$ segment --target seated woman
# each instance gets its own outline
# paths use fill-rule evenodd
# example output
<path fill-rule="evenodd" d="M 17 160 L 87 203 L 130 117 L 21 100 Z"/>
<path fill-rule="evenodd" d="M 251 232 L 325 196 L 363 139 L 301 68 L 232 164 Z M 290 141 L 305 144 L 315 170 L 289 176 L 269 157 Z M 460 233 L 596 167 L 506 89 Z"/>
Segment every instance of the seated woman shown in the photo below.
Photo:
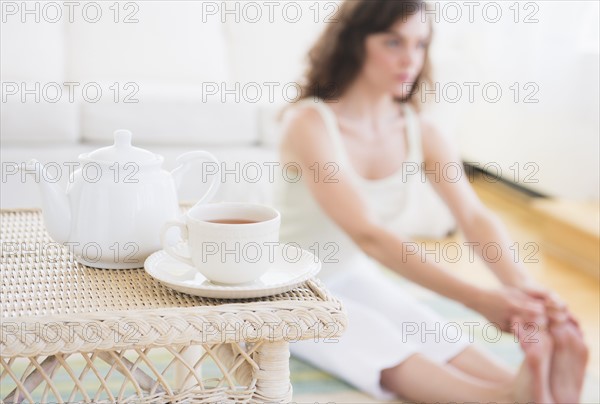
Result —
<path fill-rule="evenodd" d="M 408 240 L 401 228 L 415 181 L 421 181 L 421 175 L 406 175 L 407 163 L 423 165 L 431 183 L 452 213 L 464 235 L 482 259 L 482 246 L 494 242 L 507 252 L 512 244 L 503 225 L 479 200 L 464 175 L 459 181 L 450 181 L 434 172 L 448 164 L 462 165 L 456 147 L 430 122 L 421 117 L 414 95 L 418 83 L 429 79 L 428 51 L 432 32 L 431 24 L 420 19 L 423 1 L 351 0 L 344 3 L 311 52 L 304 98 L 285 111 L 281 163 L 302 171 L 301 182 L 282 181 L 277 185 L 276 204 L 282 213 L 281 241 L 295 242 L 307 249 L 319 248 L 323 266 L 320 278 L 348 309 L 349 327 L 337 343 L 303 341 L 291 344 L 292 353 L 328 371 L 378 398 L 400 397 L 421 402 L 504 402 L 577 403 L 583 383 L 587 352 L 578 324 L 557 297 L 537 284 L 506 252 L 497 262 L 485 261 L 503 285 L 499 290 L 487 290 L 456 277 L 437 264 L 406 250 Z M 444 321 L 409 295 L 400 285 L 381 272 L 377 263 L 416 283 L 471 308 L 509 332 L 516 322 L 525 359 L 517 375 L 464 338 L 451 341 L 425 335 Z M 522 332 L 529 321 L 540 326 L 534 338 L 525 339 L 531 332 Z M 409 332 L 408 325 L 420 327 L 420 333 Z M 327 259 L 327 251 L 336 253 Z"/>

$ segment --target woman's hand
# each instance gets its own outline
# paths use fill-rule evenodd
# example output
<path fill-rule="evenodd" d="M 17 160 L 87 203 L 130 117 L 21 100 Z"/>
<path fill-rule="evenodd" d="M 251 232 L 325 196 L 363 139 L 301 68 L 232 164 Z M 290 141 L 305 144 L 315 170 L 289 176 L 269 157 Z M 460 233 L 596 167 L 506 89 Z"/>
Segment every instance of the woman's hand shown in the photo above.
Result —
<path fill-rule="evenodd" d="M 521 318 L 527 321 L 532 321 L 537 318 L 545 318 L 545 305 L 537 299 L 530 296 L 524 292 L 518 289 L 510 287 L 505 287 L 499 290 L 487 290 L 483 292 L 476 301 L 472 304 L 471 308 L 477 311 L 490 321 L 499 325 L 503 331 L 511 331 L 512 322 L 515 317 Z"/>
<path fill-rule="evenodd" d="M 572 322 L 577 328 L 581 328 L 578 321 L 569 310 L 565 302 L 554 292 L 540 285 L 533 283 L 526 283 L 518 287 L 521 291 L 543 303 L 545 306 L 546 312 L 551 321 L 556 322 L 560 322 L 568 320 Z"/>
<path fill-rule="evenodd" d="M 535 283 L 526 283 L 517 287 L 517 288 L 533 298 L 537 299 L 543 302 L 548 309 L 556 310 L 558 311 L 567 309 L 565 302 L 554 292 L 542 286 Z"/>

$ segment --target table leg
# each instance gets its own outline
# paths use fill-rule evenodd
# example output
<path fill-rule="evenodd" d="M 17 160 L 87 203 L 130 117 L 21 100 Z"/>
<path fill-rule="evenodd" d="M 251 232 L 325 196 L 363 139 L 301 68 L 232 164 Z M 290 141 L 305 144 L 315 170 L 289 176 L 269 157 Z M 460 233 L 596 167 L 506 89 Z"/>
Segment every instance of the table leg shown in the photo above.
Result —
<path fill-rule="evenodd" d="M 256 375 L 256 385 L 255 402 L 266 403 L 289 403 L 292 398 L 292 387 L 290 381 L 289 358 L 290 358 L 289 343 L 286 341 L 273 341 L 275 342 L 264 341 L 256 351 L 254 355 L 254 359 L 260 369 Z"/>

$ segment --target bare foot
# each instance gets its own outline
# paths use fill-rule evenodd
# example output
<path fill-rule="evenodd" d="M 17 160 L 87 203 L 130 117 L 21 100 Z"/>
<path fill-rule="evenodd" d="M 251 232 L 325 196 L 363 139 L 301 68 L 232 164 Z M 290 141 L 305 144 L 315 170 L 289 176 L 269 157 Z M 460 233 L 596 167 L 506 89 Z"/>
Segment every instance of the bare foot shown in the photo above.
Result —
<path fill-rule="evenodd" d="M 549 404 L 554 402 L 550 388 L 550 380 L 552 351 L 553 347 L 552 338 L 546 328 L 547 321 L 544 318 L 536 319 L 535 324 L 518 319 L 515 321 L 518 325 L 518 331 L 514 329 L 525 355 L 525 359 L 517 377 L 515 388 L 515 400 L 519 403 L 528 403 Z"/>
<path fill-rule="evenodd" d="M 553 337 L 554 349 L 551 364 L 551 374 L 550 379 L 551 387 L 551 391 L 557 403 L 578 403 L 584 380 L 586 365 L 588 357 L 588 350 L 584 342 L 582 334 L 576 323 L 567 318 L 566 313 L 564 317 L 550 323 L 550 333 Z"/>

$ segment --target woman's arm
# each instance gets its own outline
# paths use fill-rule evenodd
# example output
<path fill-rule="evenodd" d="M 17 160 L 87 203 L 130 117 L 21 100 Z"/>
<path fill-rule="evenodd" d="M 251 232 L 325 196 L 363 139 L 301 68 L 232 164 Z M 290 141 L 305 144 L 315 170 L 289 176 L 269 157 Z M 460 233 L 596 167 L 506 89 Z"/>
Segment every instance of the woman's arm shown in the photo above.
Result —
<path fill-rule="evenodd" d="M 476 252 L 504 285 L 518 288 L 525 291 L 543 290 L 528 273 L 521 263 L 514 259 L 514 254 L 511 248 L 512 243 L 504 226 L 497 216 L 484 206 L 475 193 L 463 171 L 460 180 L 444 178 L 445 167 L 462 167 L 458 152 L 453 144 L 432 125 L 425 121 L 421 123 L 425 169 L 429 180 L 437 192 L 449 207 L 459 224 L 467 241 L 473 243 Z M 488 251 L 490 257 L 486 256 L 484 247 L 492 243 L 499 248 L 501 256 L 497 259 L 495 248 Z"/>
<path fill-rule="evenodd" d="M 427 261 L 417 254 L 407 254 L 405 240 L 378 224 L 372 217 L 365 202 L 346 173 L 344 167 L 340 167 L 333 182 L 307 180 L 306 184 L 319 204 L 328 216 L 342 228 L 365 253 L 406 278 L 451 299 L 456 300 L 480 312 L 489 319 L 500 324 L 506 329 L 513 315 L 520 314 L 524 317 L 541 312 L 541 308 L 525 295 L 514 292 L 512 296 L 494 291 L 489 291 L 455 277 L 438 265 Z M 294 162 L 300 165 L 303 170 L 316 165 L 321 171 L 317 178 L 326 178 L 330 171 L 325 169 L 325 163 L 336 163 L 337 157 L 325 126 L 317 112 L 311 109 L 303 109 L 295 112 L 284 124 L 284 137 L 281 147 L 282 163 Z"/>

